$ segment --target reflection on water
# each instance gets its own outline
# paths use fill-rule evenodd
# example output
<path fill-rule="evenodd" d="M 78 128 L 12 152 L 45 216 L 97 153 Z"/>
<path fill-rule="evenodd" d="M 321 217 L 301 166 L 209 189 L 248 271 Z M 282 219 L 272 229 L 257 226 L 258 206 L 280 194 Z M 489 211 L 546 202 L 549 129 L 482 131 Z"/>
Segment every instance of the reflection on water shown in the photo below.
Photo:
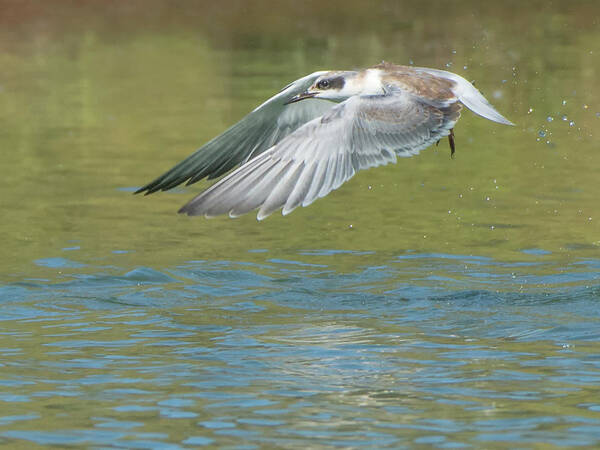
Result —
<path fill-rule="evenodd" d="M 32 280 L 9 284 L 0 289 L 4 315 L 0 343 L 3 363 L 0 399 L 12 413 L 0 418 L 1 435 L 10 443 L 22 439 L 40 444 L 70 445 L 85 444 L 147 448 L 171 442 L 183 445 L 299 445 L 306 439 L 326 445 L 369 446 L 485 444 L 490 441 L 589 446 L 599 441 L 600 403 L 595 402 L 600 375 L 600 362 L 597 357 L 600 319 L 596 303 L 600 295 L 600 260 L 582 260 L 563 268 L 547 261 L 502 263 L 488 258 L 438 254 L 403 254 L 377 266 L 358 266 L 355 273 L 333 271 L 326 261 L 339 257 L 339 252 L 305 251 L 292 260 L 272 260 L 266 252 L 262 264 L 221 261 L 192 261 L 164 271 L 143 267 L 128 272 L 112 267 L 97 272 L 71 259 L 52 258 L 55 271 L 79 269 L 54 281 Z M 81 403 L 93 403 L 93 413 L 80 416 Z M 374 255 L 344 253 L 358 262 Z"/>
<path fill-rule="evenodd" d="M 468 1 L 447 3 L 330 1 L 234 2 L 158 2 L 86 2 L 0 2 L 0 147 L 3 256 L 0 260 L 0 444 L 12 447 L 39 445 L 141 448 L 230 447 L 511 447 L 600 445 L 599 359 L 600 237 L 597 132 L 600 122 L 598 4 L 590 2 L 511 4 Z M 398 164 L 361 173 L 336 192 L 284 218 L 276 214 L 258 225 L 254 217 L 207 220 L 177 216 L 176 209 L 208 183 L 143 198 L 130 193 L 226 128 L 290 81 L 315 70 L 365 67 L 382 61 L 451 69 L 473 81 L 517 127 L 500 127 L 465 112 L 456 131 L 457 156 L 451 160 L 446 149 L 433 148 Z"/>

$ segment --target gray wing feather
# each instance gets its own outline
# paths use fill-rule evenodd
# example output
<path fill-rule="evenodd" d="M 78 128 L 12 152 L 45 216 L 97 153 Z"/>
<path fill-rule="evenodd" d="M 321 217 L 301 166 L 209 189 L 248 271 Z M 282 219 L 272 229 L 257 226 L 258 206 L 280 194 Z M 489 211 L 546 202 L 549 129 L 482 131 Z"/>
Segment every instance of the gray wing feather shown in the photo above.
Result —
<path fill-rule="evenodd" d="M 290 84 L 278 94 L 268 100 L 223 133 L 210 141 L 165 173 L 135 192 L 148 194 L 161 190 L 168 190 L 186 181 L 191 184 L 205 178 L 212 179 L 222 175 L 238 165 L 242 164 L 276 144 L 303 124 L 331 109 L 335 105 L 327 100 L 312 99 L 287 105 L 285 103 L 295 95 L 305 91 L 323 72 L 316 72 Z"/>
<path fill-rule="evenodd" d="M 189 214 L 211 216 L 227 213 L 234 218 L 259 207 L 257 218 L 261 220 L 279 208 L 283 208 L 282 214 L 288 214 L 300 205 L 306 206 L 340 186 L 360 170 L 396 162 L 397 156 L 411 156 L 447 135 L 460 116 L 460 104 L 456 103 L 439 108 L 420 101 L 419 97 L 404 92 L 397 92 L 381 96 L 355 96 L 334 107 L 323 116 L 315 118 L 284 138 L 277 144 L 240 167 L 186 204 L 179 212 Z"/>

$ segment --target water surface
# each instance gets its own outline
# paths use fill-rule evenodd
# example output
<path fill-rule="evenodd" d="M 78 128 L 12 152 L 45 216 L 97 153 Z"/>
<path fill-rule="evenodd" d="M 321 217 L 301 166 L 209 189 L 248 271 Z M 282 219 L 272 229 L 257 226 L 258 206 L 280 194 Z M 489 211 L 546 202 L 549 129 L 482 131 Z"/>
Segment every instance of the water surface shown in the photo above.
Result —
<path fill-rule="evenodd" d="M 230 447 L 487 447 L 598 446 L 600 442 L 600 313 L 600 225 L 597 136 L 600 125 L 599 90 L 600 8 L 593 2 L 482 5 L 468 0 L 457 5 L 383 2 L 375 7 L 356 2 L 253 3 L 131 2 L 109 5 L 93 2 L 0 3 L 0 122 L 3 257 L 0 261 L 0 446 L 25 448 L 36 445 L 143 448 Z M 287 83 L 314 70 L 364 67 L 384 60 L 453 70 L 471 80 L 516 127 L 503 127 L 465 112 L 456 129 L 457 155 L 452 160 L 445 142 L 397 164 L 361 173 L 334 193 L 286 217 L 276 214 L 259 224 L 252 214 L 236 220 L 182 217 L 175 210 L 210 183 L 206 182 L 147 197 L 133 196 L 132 192 L 226 128 Z"/>

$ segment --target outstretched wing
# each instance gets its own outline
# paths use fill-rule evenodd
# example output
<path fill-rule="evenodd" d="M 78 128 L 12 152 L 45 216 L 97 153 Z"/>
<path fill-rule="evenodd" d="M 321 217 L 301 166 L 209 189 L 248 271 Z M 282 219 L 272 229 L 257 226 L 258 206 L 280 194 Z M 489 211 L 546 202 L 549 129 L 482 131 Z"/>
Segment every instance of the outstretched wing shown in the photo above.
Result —
<path fill-rule="evenodd" d="M 284 216 L 300 205 L 307 206 L 318 198 L 323 197 L 349 179 L 359 170 L 395 162 L 397 156 L 411 156 L 447 135 L 460 116 L 461 105 L 457 102 L 435 106 L 410 93 L 392 89 L 388 94 L 380 96 L 355 96 L 336 106 L 324 115 L 312 120 L 257 157 L 252 159 L 196 197 L 179 210 L 180 214 L 212 216 L 226 214 L 235 217 L 260 207 L 257 218 L 261 220 L 282 206 Z"/>
<path fill-rule="evenodd" d="M 279 93 L 268 100 L 227 130 L 204 145 L 191 155 L 162 175 L 139 189 L 136 193 L 146 192 L 148 194 L 161 190 L 168 190 L 186 181 L 190 184 L 205 178 L 213 179 L 222 175 L 236 166 L 263 152 L 305 123 L 332 108 L 334 104 L 328 101 L 315 99 L 286 105 L 287 101 L 294 96 L 303 92 L 324 72 L 316 72 L 290 84 Z"/>

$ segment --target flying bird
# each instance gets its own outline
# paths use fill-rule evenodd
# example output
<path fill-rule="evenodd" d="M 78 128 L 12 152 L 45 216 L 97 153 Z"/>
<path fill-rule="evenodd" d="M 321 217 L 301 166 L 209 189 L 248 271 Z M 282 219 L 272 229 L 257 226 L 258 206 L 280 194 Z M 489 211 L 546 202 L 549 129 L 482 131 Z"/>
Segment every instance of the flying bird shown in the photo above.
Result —
<path fill-rule="evenodd" d="M 299 206 L 307 206 L 338 188 L 360 170 L 396 162 L 398 157 L 408 157 L 448 136 L 452 154 L 455 148 L 453 129 L 460 116 L 462 105 L 484 118 L 503 124 L 514 125 L 497 111 L 470 82 L 451 72 L 435 69 L 396 65 L 384 62 L 371 68 L 355 71 L 319 71 L 296 80 L 255 109 L 241 120 L 156 179 L 135 192 L 148 194 L 161 190 L 168 190 L 186 181 L 188 185 L 203 179 L 214 179 L 234 170 L 183 206 L 180 213 L 210 217 L 225 214 L 235 218 L 258 208 L 257 220 L 261 220 L 282 207 L 282 215 L 287 215 Z"/>

